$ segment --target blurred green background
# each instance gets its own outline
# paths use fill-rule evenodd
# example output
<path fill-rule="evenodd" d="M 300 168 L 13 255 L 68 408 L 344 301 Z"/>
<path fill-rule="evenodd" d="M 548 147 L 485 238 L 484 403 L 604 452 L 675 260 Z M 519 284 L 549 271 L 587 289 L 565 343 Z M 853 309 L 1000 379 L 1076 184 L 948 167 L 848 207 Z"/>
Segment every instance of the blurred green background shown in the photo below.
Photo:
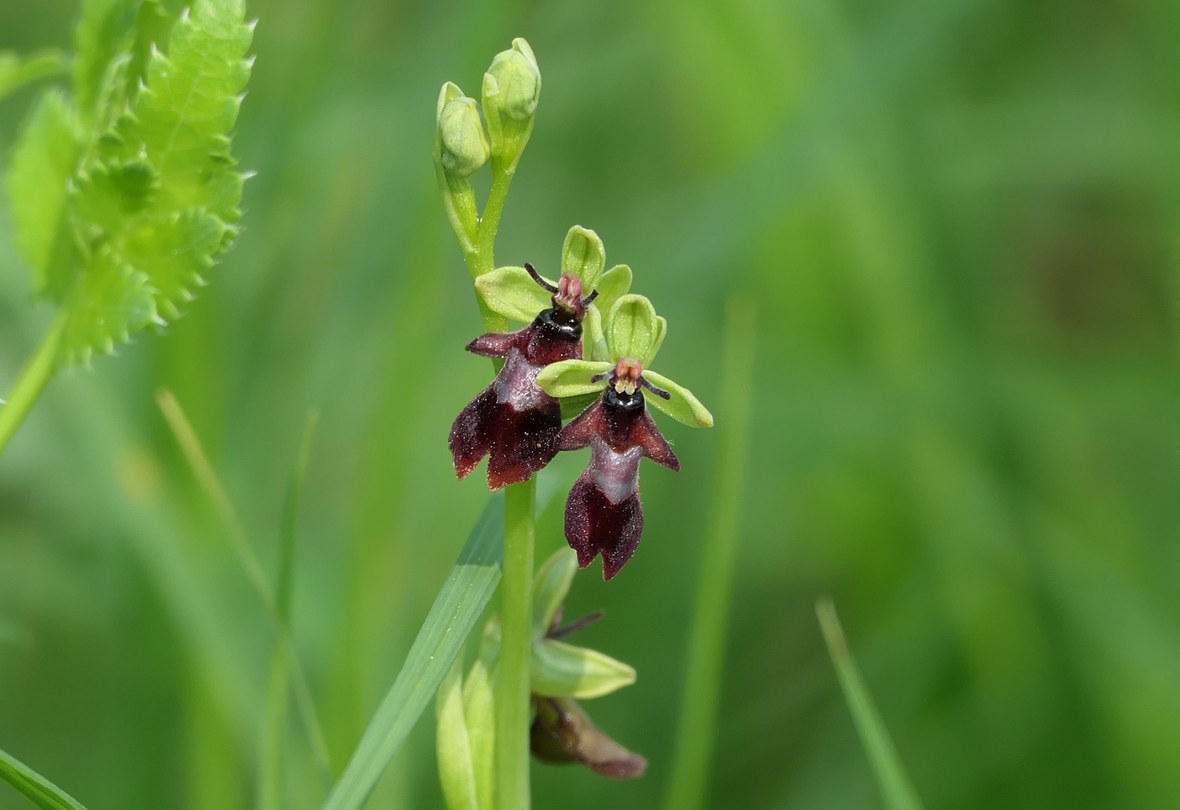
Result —
<path fill-rule="evenodd" d="M 461 260 L 437 196 L 430 159 L 437 88 L 449 78 L 474 94 L 489 59 L 519 34 L 532 42 L 545 78 L 538 123 L 508 203 L 497 258 L 553 271 L 568 226 L 592 226 L 671 323 L 659 370 L 692 387 L 726 425 L 721 379 L 726 300 L 740 294 L 757 302 L 756 390 L 741 497 L 738 559 L 708 807 L 847 808 L 881 804 L 815 621 L 814 600 L 829 593 L 918 791 L 930 808 L 1172 808 L 1180 806 L 1180 380 L 1180 151 L 1180 7 L 1171 0 L 759 0 L 704 3 L 252 0 L 257 60 L 235 147 L 249 170 L 244 233 L 183 320 L 55 382 L 0 462 L 0 744 L 96 808 L 237 808 L 251 805 L 271 637 L 265 617 L 153 399 L 166 385 L 189 412 L 264 562 L 273 564 L 282 496 L 308 409 L 321 412 L 304 501 L 296 578 L 295 633 L 326 727 L 334 768 L 341 768 L 389 683 L 487 495 L 477 480 L 455 481 L 444 437 L 457 411 L 487 382 L 488 364 L 461 351 L 480 326 Z M 605 606 L 610 617 L 578 638 L 637 666 L 637 685 L 587 706 L 601 727 L 651 761 L 644 780 L 614 784 L 580 768 L 535 767 L 537 808 L 656 807 L 668 786 L 688 629 L 724 430 L 693 431 L 663 419 L 685 469 L 644 468 L 645 539 L 633 563 L 607 586 L 594 568 L 576 579 L 568 616 Z M 0 211 L 0 392 L 6 391 L 47 325 Z M 370 807 L 431 808 L 440 804 L 429 716 L 390 769 Z M 75 2 L 0 4 L 0 48 L 70 47 Z M 319 786 L 294 720 L 288 806 L 317 807 Z M 0 145 L 6 155 L 35 92 L 26 90 L 0 106 Z M 561 545 L 559 497 L 542 516 L 540 554 Z M 553 486 L 570 482 L 584 462 L 581 453 L 553 465 Z M 27 806 L 0 784 L 0 809 Z"/>

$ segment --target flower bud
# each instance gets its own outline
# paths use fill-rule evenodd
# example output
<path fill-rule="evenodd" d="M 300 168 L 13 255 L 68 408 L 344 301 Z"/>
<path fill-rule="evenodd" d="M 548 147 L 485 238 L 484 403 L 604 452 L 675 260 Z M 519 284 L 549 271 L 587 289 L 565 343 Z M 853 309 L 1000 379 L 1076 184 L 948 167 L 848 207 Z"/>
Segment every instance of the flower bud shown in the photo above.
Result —
<path fill-rule="evenodd" d="M 441 161 L 444 168 L 449 174 L 459 177 L 467 177 L 486 163 L 490 156 L 490 144 L 481 119 L 479 106 L 473 98 L 460 97 L 446 102 L 439 115 L 438 123 L 441 140 Z"/>
<path fill-rule="evenodd" d="M 513 41 L 513 47 L 496 55 L 487 71 L 495 83 L 499 110 L 504 116 L 517 121 L 526 120 L 534 115 L 539 99 L 541 85 L 540 72 L 534 55 L 526 40 L 518 38 Z"/>

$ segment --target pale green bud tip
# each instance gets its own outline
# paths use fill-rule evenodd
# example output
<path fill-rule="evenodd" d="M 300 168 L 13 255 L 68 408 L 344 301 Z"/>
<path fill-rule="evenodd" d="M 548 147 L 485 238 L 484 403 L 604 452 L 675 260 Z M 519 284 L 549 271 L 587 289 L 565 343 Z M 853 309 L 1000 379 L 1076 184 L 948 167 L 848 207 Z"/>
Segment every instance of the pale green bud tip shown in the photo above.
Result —
<path fill-rule="evenodd" d="M 494 80 L 499 92 L 499 106 L 502 113 L 510 119 L 522 121 L 534 115 L 539 99 L 541 84 L 540 72 L 532 51 L 525 40 L 519 38 L 514 40 L 512 49 L 501 52 L 494 58 L 488 72 Z"/>
<path fill-rule="evenodd" d="M 442 147 L 441 162 L 448 173 L 460 177 L 466 177 L 481 167 L 490 158 L 490 145 L 480 115 L 479 106 L 473 98 L 461 97 L 446 102 L 439 116 L 439 127 Z"/>

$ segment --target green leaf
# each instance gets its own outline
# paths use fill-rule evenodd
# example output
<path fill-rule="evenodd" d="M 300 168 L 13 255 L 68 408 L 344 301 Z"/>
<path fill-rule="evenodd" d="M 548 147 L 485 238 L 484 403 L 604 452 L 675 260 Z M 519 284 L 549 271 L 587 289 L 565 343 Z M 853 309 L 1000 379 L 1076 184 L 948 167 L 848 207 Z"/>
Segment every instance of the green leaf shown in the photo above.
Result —
<path fill-rule="evenodd" d="M 104 99 L 102 88 L 111 63 L 127 51 L 133 41 L 137 12 L 142 0 L 87 0 L 82 5 L 79 22 L 75 32 L 76 51 L 73 66 L 73 87 L 78 106 L 85 116 L 93 118 L 100 101 Z M 126 99 L 125 87 L 121 99 L 110 99 L 116 102 Z"/>
<path fill-rule="evenodd" d="M 237 220 L 241 184 L 226 179 L 233 171 L 229 135 L 235 123 L 251 65 L 246 56 L 252 37 L 252 27 L 243 23 L 243 0 L 199 0 L 175 22 L 166 54 L 154 49 L 147 64 L 144 86 L 135 99 L 130 116 L 121 120 L 118 132 L 131 156 L 143 152 L 160 175 L 161 202 L 175 211 L 204 206 L 228 223 Z"/>
<path fill-rule="evenodd" d="M 610 351 L 610 359 L 615 361 L 625 358 L 633 358 L 646 367 L 658 346 L 660 326 L 654 307 L 646 297 L 629 293 L 619 298 L 613 306 L 607 319 L 606 333 Z"/>
<path fill-rule="evenodd" d="M 542 369 L 537 378 L 537 384 L 550 396 L 561 398 L 578 396 L 600 392 L 608 385 L 606 380 L 592 381 L 595 376 L 611 370 L 615 364 L 608 362 L 572 359 L 550 364 Z"/>
<path fill-rule="evenodd" d="M 95 253 L 85 274 L 66 302 L 66 324 L 59 349 L 61 362 L 66 365 L 88 363 L 94 353 L 107 354 L 113 352 L 115 345 L 127 341 L 131 332 L 142 328 L 156 319 L 156 310 L 148 277 L 106 248 Z"/>
<path fill-rule="evenodd" d="M 79 157 L 81 133 L 75 112 L 61 92 L 51 89 L 41 96 L 15 146 L 8 178 L 8 186 L 17 247 L 35 272 L 34 287 L 37 292 L 61 298 L 72 282 L 75 266 L 72 238 L 67 223 L 68 184 L 75 171 Z"/>
<path fill-rule="evenodd" d="M 0 749 L 0 778 L 7 782 L 23 795 L 43 810 L 86 810 L 84 806 L 50 781 L 4 751 Z"/>
<path fill-rule="evenodd" d="M 482 660 L 476 660 L 463 683 L 463 706 L 476 785 L 476 794 L 479 807 L 488 810 L 494 806 L 494 744 L 495 734 L 494 711 L 494 695 L 492 681 L 487 667 Z"/>
<path fill-rule="evenodd" d="M 817 604 L 816 609 L 823 636 L 836 669 L 845 698 L 854 719 L 858 733 L 865 748 L 887 807 L 891 810 L 920 810 L 922 805 L 906 773 L 888 732 L 849 649 L 833 604 L 829 598 L 823 598 Z"/>
<path fill-rule="evenodd" d="M 602 241 L 594 231 L 575 225 L 568 232 L 563 244 L 561 266 L 562 272 L 577 275 L 581 279 L 585 295 L 597 287 L 605 266 L 605 251 Z"/>
<path fill-rule="evenodd" d="M 170 321 L 180 315 L 180 306 L 194 299 L 196 288 L 205 284 L 203 274 L 214 264 L 214 259 L 231 229 L 212 214 L 191 211 L 161 219 L 138 223 L 127 236 L 124 248 L 127 261 L 146 275 L 151 285 L 160 317 Z"/>
<path fill-rule="evenodd" d="M 509 319 L 528 323 L 534 320 L 541 311 L 552 307 L 551 294 L 538 285 L 523 267 L 505 266 L 479 276 L 474 282 L 477 291 L 490 310 Z"/>
<path fill-rule="evenodd" d="M 11 51 L 0 51 L 0 100 L 25 86 L 41 79 L 57 75 L 65 71 L 66 57 L 59 50 L 45 49 L 33 53 L 23 58 Z"/>
<path fill-rule="evenodd" d="M 636 672 L 632 667 L 598 651 L 572 645 L 553 639 L 546 639 L 533 644 L 530 679 L 532 693 L 548 697 L 568 697 L 578 699 L 589 699 L 604 696 L 636 682 Z"/>
<path fill-rule="evenodd" d="M 501 575 L 504 515 L 502 494 L 490 500 L 423 624 L 395 681 L 371 720 L 358 746 L 324 806 L 325 810 L 359 810 L 364 804 L 386 767 L 433 696 L 495 590 Z"/>
<path fill-rule="evenodd" d="M 576 552 L 567 547 L 558 550 L 547 559 L 538 570 L 535 576 L 533 601 L 534 613 L 534 636 L 541 639 L 545 636 L 567 596 L 578 568 Z"/>
<path fill-rule="evenodd" d="M 690 391 L 664 376 L 644 369 L 643 375 L 650 383 L 668 392 L 672 397 L 667 400 L 652 393 L 645 395 L 645 401 L 680 422 L 693 427 L 713 427 L 713 416 Z"/>
<path fill-rule="evenodd" d="M 446 806 L 450 810 L 479 810 L 476 779 L 463 701 L 462 661 L 460 656 L 455 661 L 440 686 L 436 699 L 436 748 L 441 786 Z"/>
<path fill-rule="evenodd" d="M 157 183 L 157 177 L 151 165 L 143 160 L 133 160 L 125 163 L 101 164 L 88 173 L 81 174 L 76 180 L 70 196 L 73 213 L 86 232 L 82 236 L 88 241 L 100 241 L 120 234 L 132 219 L 144 210 Z"/>

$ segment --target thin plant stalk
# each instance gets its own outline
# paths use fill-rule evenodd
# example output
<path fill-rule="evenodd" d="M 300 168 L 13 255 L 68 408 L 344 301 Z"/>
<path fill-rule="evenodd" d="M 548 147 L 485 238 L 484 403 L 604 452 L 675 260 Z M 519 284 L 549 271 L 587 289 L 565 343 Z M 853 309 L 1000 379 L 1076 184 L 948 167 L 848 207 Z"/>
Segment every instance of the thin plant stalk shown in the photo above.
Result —
<path fill-rule="evenodd" d="M 65 325 L 65 317 L 63 312 L 56 318 L 41 344 L 22 371 L 7 403 L 0 406 L 0 455 L 2 453 L 53 377 L 58 367 L 58 349 Z"/>
<path fill-rule="evenodd" d="M 505 544 L 504 569 L 501 585 L 501 648 L 495 705 L 496 764 L 498 808 L 527 808 L 529 804 L 529 742 L 530 704 L 529 685 L 532 630 L 532 584 L 534 567 L 536 479 L 507 487 L 505 505 Z"/>
<path fill-rule="evenodd" d="M 505 536 L 503 577 L 501 584 L 501 655 L 496 683 L 495 716 L 497 807 L 525 810 L 530 806 L 528 729 L 531 715 L 529 683 L 532 634 L 532 583 L 534 562 L 536 481 L 532 479 L 505 489 Z M 454 198 L 456 192 L 439 165 L 437 174 L 446 212 L 461 246 L 470 277 L 474 279 L 495 269 L 494 249 L 496 233 L 520 155 L 531 131 L 531 127 L 516 147 L 514 157 L 495 156 L 492 160 L 492 181 L 483 214 L 475 226 L 473 239 L 470 225 Z M 479 306 L 487 332 L 504 331 L 507 327 L 506 319 L 491 312 L 481 300 Z"/>
<path fill-rule="evenodd" d="M 706 806 L 711 759 L 714 743 L 733 583 L 733 576 L 749 440 L 749 428 L 756 331 L 755 307 L 748 298 L 733 298 L 728 303 L 725 334 L 729 336 L 725 346 L 722 413 L 724 417 L 709 530 L 703 549 L 685 666 L 685 676 L 671 777 L 664 806 L 669 810 L 692 810 Z"/>

